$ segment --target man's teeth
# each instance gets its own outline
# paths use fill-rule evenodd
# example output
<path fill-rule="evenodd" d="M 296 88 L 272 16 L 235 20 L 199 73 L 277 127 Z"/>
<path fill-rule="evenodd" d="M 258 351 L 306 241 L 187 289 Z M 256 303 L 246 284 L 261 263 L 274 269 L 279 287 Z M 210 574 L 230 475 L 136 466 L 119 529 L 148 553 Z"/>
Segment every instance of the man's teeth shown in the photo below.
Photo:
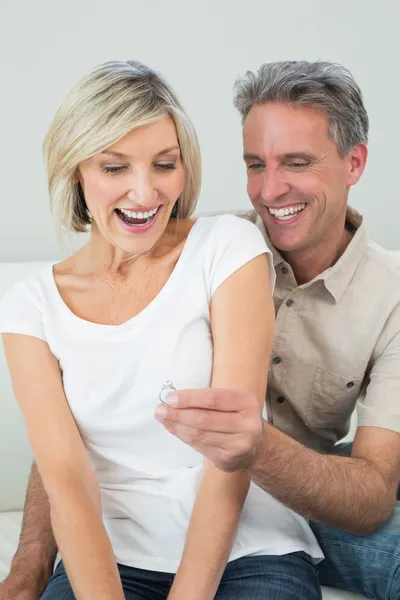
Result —
<path fill-rule="evenodd" d="M 305 208 L 306 204 L 304 203 L 296 206 L 292 206 L 287 208 L 273 209 L 275 208 L 269 208 L 269 212 L 276 218 L 280 220 L 289 220 L 293 218 L 293 216 L 300 212 Z"/>
<path fill-rule="evenodd" d="M 138 219 L 148 219 L 155 215 L 159 207 L 156 208 L 150 211 L 142 212 L 137 212 L 121 208 L 119 209 L 122 213 L 131 218 Z"/>

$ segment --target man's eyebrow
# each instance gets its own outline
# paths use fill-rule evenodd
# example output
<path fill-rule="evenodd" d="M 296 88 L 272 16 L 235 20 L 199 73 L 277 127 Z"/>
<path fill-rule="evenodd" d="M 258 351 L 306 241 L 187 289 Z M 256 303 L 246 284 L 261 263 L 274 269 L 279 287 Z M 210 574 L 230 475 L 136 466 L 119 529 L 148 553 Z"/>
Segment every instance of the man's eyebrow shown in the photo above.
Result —
<path fill-rule="evenodd" d="M 292 152 L 279 156 L 280 160 L 285 160 L 302 159 L 308 161 L 313 161 L 317 159 L 318 158 L 314 155 L 310 153 L 304 152 Z"/>
<path fill-rule="evenodd" d="M 129 158 L 129 156 L 123 153 L 106 149 L 101 152 L 101 154 L 107 154 L 115 156 L 121 158 Z M 156 157 L 163 155 L 176 150 L 180 151 L 180 147 L 176 145 L 165 148 L 156 154 Z"/>
<path fill-rule="evenodd" d="M 263 162 L 261 158 L 258 156 L 254 154 L 248 153 L 244 153 L 243 155 L 243 159 L 246 161 L 253 160 L 257 160 L 261 162 Z"/>
<path fill-rule="evenodd" d="M 293 152 L 280 155 L 278 157 L 280 161 L 298 159 L 309 161 L 313 161 L 317 160 L 317 156 L 310 153 L 304 152 Z M 243 156 L 244 161 L 257 160 L 261 162 L 265 161 L 255 154 L 250 153 L 245 153 Z"/>

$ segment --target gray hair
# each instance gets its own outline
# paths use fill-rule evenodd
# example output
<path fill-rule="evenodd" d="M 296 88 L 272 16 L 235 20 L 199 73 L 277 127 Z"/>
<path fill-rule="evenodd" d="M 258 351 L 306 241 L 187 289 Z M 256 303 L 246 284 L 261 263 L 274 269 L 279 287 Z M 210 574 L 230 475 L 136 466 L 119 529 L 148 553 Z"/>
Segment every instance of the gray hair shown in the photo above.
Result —
<path fill-rule="evenodd" d="M 70 90 L 57 111 L 44 140 L 43 149 L 48 178 L 51 206 L 57 210 L 58 224 L 73 232 L 84 232 L 90 227 L 91 221 L 81 187 L 76 178 L 77 169 L 79 165 L 110 146 L 134 129 L 156 121 L 168 114 L 174 121 L 177 133 L 185 176 L 184 188 L 172 215 L 185 219 L 191 215 L 196 205 L 201 183 L 201 166 L 199 145 L 194 127 L 171 87 L 154 71 L 137 61 L 110 61 L 95 67 Z"/>
<path fill-rule="evenodd" d="M 236 80 L 234 88 L 234 104 L 241 114 L 243 122 L 254 105 L 275 102 L 312 108 L 323 112 L 329 117 L 329 137 L 337 144 L 339 155 L 344 156 L 359 143 L 367 143 L 368 139 L 369 119 L 363 103 L 362 93 L 349 71 L 341 65 L 327 62 L 285 61 L 263 64 L 256 74 L 249 70 L 243 77 Z"/>

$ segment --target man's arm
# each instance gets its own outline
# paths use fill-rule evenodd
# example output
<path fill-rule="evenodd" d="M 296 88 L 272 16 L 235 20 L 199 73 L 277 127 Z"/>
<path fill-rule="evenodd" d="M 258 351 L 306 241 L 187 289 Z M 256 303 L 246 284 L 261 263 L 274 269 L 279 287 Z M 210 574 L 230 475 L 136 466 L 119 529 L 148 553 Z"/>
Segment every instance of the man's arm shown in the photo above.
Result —
<path fill-rule="evenodd" d="M 400 476 L 400 434 L 388 430 L 369 427 L 359 427 L 355 438 L 351 457 L 324 455 L 307 448 L 270 425 L 265 423 L 263 437 L 256 458 L 247 471 L 253 481 L 280 501 L 307 518 L 335 527 L 344 529 L 356 535 L 364 535 L 372 532 L 389 516 L 395 505 Z"/>
<path fill-rule="evenodd" d="M 160 420 L 169 431 L 202 453 L 219 468 L 226 471 L 245 470 L 253 481 L 284 504 L 308 518 L 361 535 L 370 533 L 389 516 L 395 504 L 400 475 L 400 434 L 386 429 L 374 427 L 360 427 L 356 435 L 351 458 L 320 454 L 304 446 L 260 419 L 257 398 L 233 391 L 204 389 L 174 392 L 172 400 L 178 402 L 169 408 L 167 416 Z"/>
<path fill-rule="evenodd" d="M 57 553 L 57 547 L 51 525 L 49 501 L 36 465 L 34 462 L 30 476 L 27 490 L 22 527 L 18 548 L 12 562 L 10 574 L 4 582 L 0 584 L 0 600 L 7 598 L 14 600 L 30 599 L 35 600 L 40 598 L 52 573 Z"/>

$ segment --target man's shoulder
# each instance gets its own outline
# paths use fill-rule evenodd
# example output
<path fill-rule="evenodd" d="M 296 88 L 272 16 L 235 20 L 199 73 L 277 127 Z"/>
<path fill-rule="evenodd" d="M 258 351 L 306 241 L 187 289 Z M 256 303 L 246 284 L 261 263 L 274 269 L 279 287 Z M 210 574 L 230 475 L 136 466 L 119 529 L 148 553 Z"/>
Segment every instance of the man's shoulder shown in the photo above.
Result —
<path fill-rule="evenodd" d="M 368 239 L 361 264 L 365 276 L 377 277 L 385 279 L 394 287 L 399 289 L 400 279 L 400 251 L 391 251 L 384 248 L 371 240 Z"/>

